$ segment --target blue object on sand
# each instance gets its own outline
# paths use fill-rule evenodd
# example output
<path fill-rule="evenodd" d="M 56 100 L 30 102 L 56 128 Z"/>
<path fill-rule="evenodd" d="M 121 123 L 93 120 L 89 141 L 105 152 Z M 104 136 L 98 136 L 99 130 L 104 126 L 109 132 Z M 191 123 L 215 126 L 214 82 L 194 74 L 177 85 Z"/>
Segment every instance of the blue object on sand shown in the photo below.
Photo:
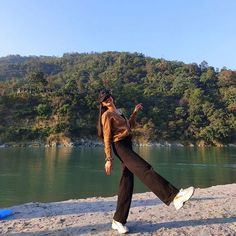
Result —
<path fill-rule="evenodd" d="M 0 208 L 0 220 L 5 218 L 13 214 L 13 211 L 8 209 L 3 209 L 1 210 Z"/>

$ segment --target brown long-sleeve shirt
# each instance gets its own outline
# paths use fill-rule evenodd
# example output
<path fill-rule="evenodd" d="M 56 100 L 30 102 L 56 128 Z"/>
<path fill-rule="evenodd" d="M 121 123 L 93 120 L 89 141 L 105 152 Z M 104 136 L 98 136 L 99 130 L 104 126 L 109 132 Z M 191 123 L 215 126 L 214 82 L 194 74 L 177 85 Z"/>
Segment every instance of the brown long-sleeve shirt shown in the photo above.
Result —
<path fill-rule="evenodd" d="M 105 151 L 106 158 L 112 157 L 111 144 L 113 142 L 119 141 L 128 136 L 131 135 L 131 129 L 135 127 L 135 121 L 137 112 L 133 112 L 128 120 L 127 118 L 126 118 L 119 114 L 118 113 L 107 110 L 108 111 L 104 112 L 102 116 L 103 134 L 104 139 Z"/>

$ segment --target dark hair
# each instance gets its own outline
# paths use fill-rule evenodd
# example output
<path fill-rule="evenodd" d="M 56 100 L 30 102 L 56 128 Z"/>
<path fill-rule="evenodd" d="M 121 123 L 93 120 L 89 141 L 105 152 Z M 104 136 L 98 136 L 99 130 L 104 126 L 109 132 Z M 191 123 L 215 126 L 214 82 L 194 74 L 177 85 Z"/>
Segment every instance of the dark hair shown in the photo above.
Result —
<path fill-rule="evenodd" d="M 102 114 L 109 108 L 102 106 L 102 105 L 100 102 L 99 109 L 98 121 L 97 126 L 97 133 L 98 137 L 103 139 L 103 133 L 102 118 Z"/>
<path fill-rule="evenodd" d="M 99 112 L 97 126 L 97 133 L 98 137 L 103 139 L 103 134 L 102 117 L 103 113 L 107 110 L 108 110 L 108 108 L 103 106 L 102 107 L 102 103 L 107 96 L 111 96 L 111 92 L 109 90 L 105 89 L 104 89 L 100 91 L 98 99 L 99 103 L 100 103 L 99 108 Z"/>
<path fill-rule="evenodd" d="M 111 96 L 111 94 L 110 90 L 106 89 L 101 90 L 99 93 L 98 100 L 101 104 L 107 97 Z"/>

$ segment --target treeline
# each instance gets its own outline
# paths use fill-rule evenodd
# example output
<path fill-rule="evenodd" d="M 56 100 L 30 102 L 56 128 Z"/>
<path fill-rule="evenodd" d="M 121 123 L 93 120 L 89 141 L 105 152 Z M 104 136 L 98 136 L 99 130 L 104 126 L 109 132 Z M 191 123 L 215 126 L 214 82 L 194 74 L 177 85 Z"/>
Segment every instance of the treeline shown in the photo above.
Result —
<path fill-rule="evenodd" d="M 99 90 L 105 87 L 111 89 L 117 105 L 129 115 L 133 111 L 135 103 L 143 103 L 144 108 L 138 117 L 138 125 L 135 131 L 137 140 L 141 142 L 167 140 L 176 140 L 186 143 L 190 142 L 217 145 L 236 142 L 236 72 L 226 68 L 216 69 L 210 66 L 204 60 L 199 66 L 195 63 L 186 64 L 182 62 L 151 58 L 135 53 L 106 52 L 102 53 L 78 54 L 80 53 L 65 54 L 61 57 L 31 57 L 11 56 L 0 58 L 0 142 L 35 140 L 44 140 L 59 139 L 63 137 L 74 139 L 85 137 L 96 137 L 96 124 L 98 112 L 97 94 Z"/>

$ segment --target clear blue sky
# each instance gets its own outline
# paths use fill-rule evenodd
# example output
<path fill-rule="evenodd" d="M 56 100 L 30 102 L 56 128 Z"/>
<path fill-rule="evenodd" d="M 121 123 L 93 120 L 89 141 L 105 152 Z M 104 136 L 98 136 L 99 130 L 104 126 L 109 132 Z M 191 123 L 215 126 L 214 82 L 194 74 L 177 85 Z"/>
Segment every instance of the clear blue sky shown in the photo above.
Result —
<path fill-rule="evenodd" d="M 31 55 L 50 55 L 61 56 L 67 52 L 89 52 L 118 51 L 140 52 L 147 56 L 158 58 L 162 57 L 168 60 L 176 60 L 188 63 L 206 61 L 212 66 L 220 68 L 224 66 L 230 69 L 236 69 L 236 0 L 112 0 L 0 0 L 0 56 L 5 56 L 10 54 Z"/>

